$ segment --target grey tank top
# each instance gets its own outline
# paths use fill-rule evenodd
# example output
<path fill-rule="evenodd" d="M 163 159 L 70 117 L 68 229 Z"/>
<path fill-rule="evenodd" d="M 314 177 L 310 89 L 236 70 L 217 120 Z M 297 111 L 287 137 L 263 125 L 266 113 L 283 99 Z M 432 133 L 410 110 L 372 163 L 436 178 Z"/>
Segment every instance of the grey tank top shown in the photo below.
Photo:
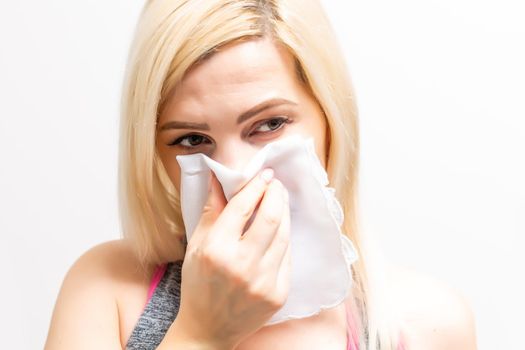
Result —
<path fill-rule="evenodd" d="M 163 339 L 169 328 L 175 319 L 178 313 L 180 301 L 181 273 L 183 260 L 177 260 L 179 261 L 167 263 L 165 271 L 148 301 L 127 342 L 126 346 L 126 350 L 152 350 L 156 349 Z M 354 322 L 351 321 L 347 330 L 347 350 L 358 350 L 357 334 L 352 336 L 354 332 L 350 330 L 350 325 Z M 402 341 L 396 350 L 405 350 L 406 348 Z M 347 322 L 349 315 L 347 309 Z"/>
<path fill-rule="evenodd" d="M 147 303 L 139 319 L 136 324 L 126 345 L 126 350 L 152 350 L 156 349 L 163 339 L 167 331 L 175 319 L 179 310 L 180 298 L 181 274 L 183 260 L 175 261 L 167 264 L 164 274 L 155 289 L 151 297 Z"/>

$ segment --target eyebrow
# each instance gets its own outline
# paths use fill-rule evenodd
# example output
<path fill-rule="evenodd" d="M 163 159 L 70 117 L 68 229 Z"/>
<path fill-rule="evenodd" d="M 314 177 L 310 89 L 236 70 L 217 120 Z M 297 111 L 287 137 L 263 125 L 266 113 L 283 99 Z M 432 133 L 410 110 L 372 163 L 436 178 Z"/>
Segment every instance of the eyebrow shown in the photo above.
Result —
<path fill-rule="evenodd" d="M 297 106 L 297 103 L 286 99 L 280 98 L 274 98 L 262 102 L 258 104 L 246 111 L 239 115 L 237 119 L 237 125 L 260 113 L 267 109 L 281 105 L 290 105 Z M 179 121 L 169 121 L 161 126 L 160 131 L 171 129 L 189 129 L 206 130 L 210 130 L 209 124 L 205 123 L 199 123 Z"/>

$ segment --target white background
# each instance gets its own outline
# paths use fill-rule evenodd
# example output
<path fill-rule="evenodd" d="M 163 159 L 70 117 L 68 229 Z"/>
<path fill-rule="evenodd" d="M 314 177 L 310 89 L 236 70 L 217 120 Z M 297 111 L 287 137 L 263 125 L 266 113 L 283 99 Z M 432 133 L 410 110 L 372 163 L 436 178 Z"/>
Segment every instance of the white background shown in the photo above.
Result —
<path fill-rule="evenodd" d="M 445 280 L 463 293 L 475 310 L 479 349 L 522 349 L 524 304 L 525 164 L 525 9 L 521 1 L 427 0 L 331 1 L 324 1 L 347 57 L 356 90 L 360 113 L 362 147 L 361 162 L 361 200 L 366 228 L 376 233 L 391 260 Z M 116 1 L 0 1 L 0 264 L 2 279 L 0 297 L 2 349 L 42 349 L 55 300 L 66 271 L 78 256 L 97 243 L 119 237 L 116 198 L 117 133 L 120 92 L 127 51 L 142 2 Z"/>

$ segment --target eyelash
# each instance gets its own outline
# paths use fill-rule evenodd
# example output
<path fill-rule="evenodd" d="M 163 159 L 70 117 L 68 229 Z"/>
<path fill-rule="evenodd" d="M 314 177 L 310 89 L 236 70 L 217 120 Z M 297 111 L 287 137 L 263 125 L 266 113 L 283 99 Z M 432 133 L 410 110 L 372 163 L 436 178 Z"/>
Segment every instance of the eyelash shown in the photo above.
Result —
<path fill-rule="evenodd" d="M 256 125 L 255 129 L 274 121 L 279 121 L 280 123 L 278 127 L 274 129 L 269 131 L 261 132 L 259 133 L 266 134 L 275 132 L 283 128 L 283 124 L 290 124 L 292 121 L 287 117 L 278 117 L 276 118 L 272 118 L 264 121 Z M 193 133 L 192 134 L 188 134 L 180 137 L 176 139 L 172 142 L 167 145 L 170 146 L 178 146 L 182 148 L 188 149 L 192 149 L 200 146 L 205 142 L 202 142 L 195 146 L 189 146 L 183 145 L 180 143 L 192 136 L 196 136 L 207 137 L 204 135 Z"/>

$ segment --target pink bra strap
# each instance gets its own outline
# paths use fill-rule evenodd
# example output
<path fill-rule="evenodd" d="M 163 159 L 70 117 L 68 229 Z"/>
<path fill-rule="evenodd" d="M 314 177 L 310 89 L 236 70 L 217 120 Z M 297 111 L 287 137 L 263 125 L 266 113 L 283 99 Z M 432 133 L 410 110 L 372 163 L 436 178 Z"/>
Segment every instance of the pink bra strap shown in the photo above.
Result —
<path fill-rule="evenodd" d="M 345 304 L 345 307 L 347 319 L 347 350 L 359 350 L 359 344 L 358 340 L 357 327 L 353 315 Z M 403 332 L 401 331 L 398 345 L 396 350 L 407 350 L 406 341 Z"/>
<path fill-rule="evenodd" d="M 399 341 L 398 345 L 397 350 L 407 350 L 407 347 L 405 338 L 403 332 L 401 332 L 400 335 Z"/>
<path fill-rule="evenodd" d="M 353 315 L 345 303 L 346 316 L 347 322 L 347 350 L 358 350 L 358 336 L 357 334 L 355 321 Z"/>
<path fill-rule="evenodd" d="M 359 344 L 358 340 L 357 327 L 352 313 L 345 304 L 346 317 L 347 321 L 347 350 L 359 350 Z M 156 267 L 151 280 L 148 292 L 146 304 L 148 303 L 154 293 L 155 290 L 159 283 L 162 279 L 165 273 L 167 268 L 167 264 L 163 264 Z M 400 335 L 400 341 L 398 345 L 397 350 L 406 350 L 406 345 L 405 340 L 402 332 Z"/>
<path fill-rule="evenodd" d="M 146 303 L 147 304 L 151 298 L 157 286 L 163 277 L 167 267 L 167 264 L 162 264 L 164 265 L 157 266 L 155 270 L 149 287 Z"/>

